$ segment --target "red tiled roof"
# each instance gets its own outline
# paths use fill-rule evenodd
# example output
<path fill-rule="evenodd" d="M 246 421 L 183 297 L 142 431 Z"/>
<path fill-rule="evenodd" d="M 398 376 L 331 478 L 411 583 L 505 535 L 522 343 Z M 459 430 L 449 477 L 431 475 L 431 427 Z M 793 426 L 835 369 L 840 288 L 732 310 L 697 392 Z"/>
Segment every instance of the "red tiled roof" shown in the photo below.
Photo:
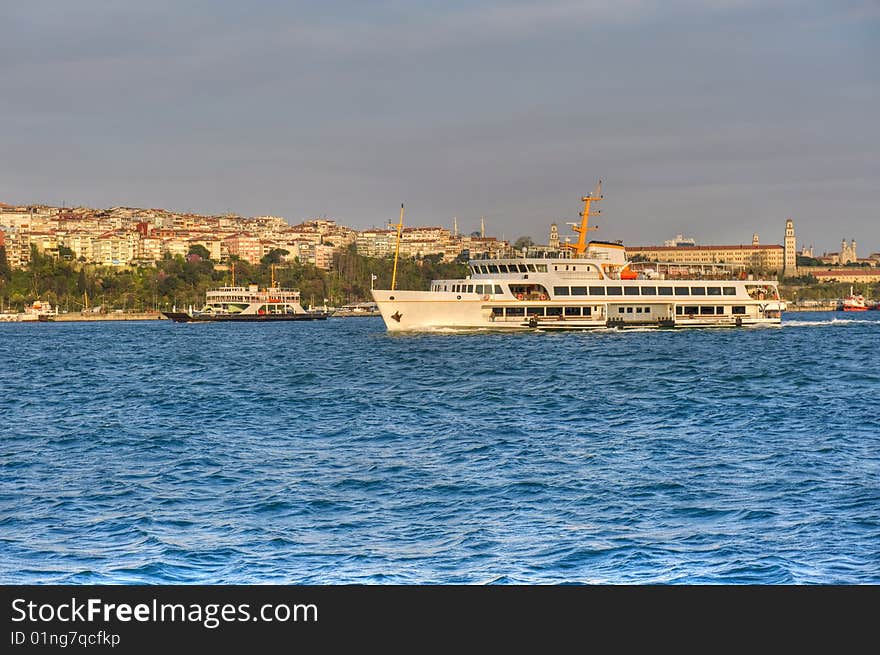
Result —
<path fill-rule="evenodd" d="M 834 277 L 842 275 L 856 275 L 880 277 L 880 270 L 873 268 L 842 268 L 837 270 L 819 271 L 813 272 L 812 274 L 817 277 Z"/>

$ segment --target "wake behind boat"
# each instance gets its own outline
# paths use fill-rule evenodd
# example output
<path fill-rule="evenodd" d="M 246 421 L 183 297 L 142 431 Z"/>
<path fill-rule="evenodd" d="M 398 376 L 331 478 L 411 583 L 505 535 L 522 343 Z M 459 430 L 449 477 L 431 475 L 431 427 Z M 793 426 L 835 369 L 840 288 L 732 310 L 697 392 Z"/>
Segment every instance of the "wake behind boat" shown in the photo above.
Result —
<path fill-rule="evenodd" d="M 515 330 L 533 329 L 660 328 L 741 326 L 779 324 L 786 305 L 780 298 L 776 282 L 718 278 L 670 279 L 646 270 L 639 271 L 627 257 L 625 247 L 620 243 L 586 240 L 587 231 L 597 229 L 589 225 L 590 205 L 602 199 L 600 182 L 594 193 L 581 199 L 584 205 L 576 243 L 563 245 L 560 251 L 538 252 L 498 259 L 478 259 L 469 261 L 470 275 L 462 279 L 433 280 L 428 291 L 396 290 L 397 253 L 391 289 L 371 291 L 389 331 L 428 330 L 439 328 L 473 328 Z M 398 245 L 403 221 L 402 207 L 398 229 Z"/>

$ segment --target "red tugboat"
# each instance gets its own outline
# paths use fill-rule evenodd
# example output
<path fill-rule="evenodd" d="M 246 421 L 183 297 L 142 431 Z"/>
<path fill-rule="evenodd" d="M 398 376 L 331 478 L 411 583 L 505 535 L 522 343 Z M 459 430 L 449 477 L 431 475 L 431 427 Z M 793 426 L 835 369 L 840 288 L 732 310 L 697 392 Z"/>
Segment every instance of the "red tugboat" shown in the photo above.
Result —
<path fill-rule="evenodd" d="M 855 295 L 851 286 L 851 291 L 849 296 L 843 300 L 841 310 L 849 312 L 858 312 L 867 311 L 868 309 L 864 296 L 860 295 Z"/>

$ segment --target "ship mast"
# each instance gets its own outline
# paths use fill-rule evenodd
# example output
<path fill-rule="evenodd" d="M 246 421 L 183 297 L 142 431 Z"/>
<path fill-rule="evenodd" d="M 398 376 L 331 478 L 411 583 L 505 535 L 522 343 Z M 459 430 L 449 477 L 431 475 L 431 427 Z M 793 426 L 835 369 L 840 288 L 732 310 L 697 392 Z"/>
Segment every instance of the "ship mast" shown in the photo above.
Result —
<path fill-rule="evenodd" d="M 572 249 L 572 257 L 580 257 L 586 252 L 587 246 L 587 235 L 589 231 L 598 229 L 598 226 L 589 226 L 589 217 L 600 214 L 601 210 L 590 211 L 591 204 L 599 202 L 603 197 L 601 194 L 601 180 L 599 180 L 593 193 L 580 199 L 584 204 L 584 211 L 578 214 L 583 218 L 579 227 L 575 224 L 571 224 L 573 229 L 578 235 L 578 241 L 574 244 L 564 243 L 562 247 Z"/>
<path fill-rule="evenodd" d="M 403 225 L 404 211 L 404 204 L 402 203 L 401 205 L 399 222 L 397 226 L 397 232 L 395 253 L 391 286 L 391 291 L 395 290 L 396 285 L 396 281 L 401 235 Z"/>

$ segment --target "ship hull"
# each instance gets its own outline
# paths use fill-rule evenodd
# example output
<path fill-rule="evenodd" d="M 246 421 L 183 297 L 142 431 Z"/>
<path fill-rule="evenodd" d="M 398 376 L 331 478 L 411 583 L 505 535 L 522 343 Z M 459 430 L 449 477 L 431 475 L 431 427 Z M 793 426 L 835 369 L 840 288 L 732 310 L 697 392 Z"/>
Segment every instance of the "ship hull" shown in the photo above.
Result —
<path fill-rule="evenodd" d="M 329 317 L 329 313 L 283 314 L 267 314 L 261 315 L 257 314 L 235 315 L 193 315 L 183 312 L 161 312 L 165 317 L 175 322 L 184 323 L 235 322 L 254 322 L 258 323 L 288 321 L 302 321 L 325 320 Z"/>
<path fill-rule="evenodd" d="M 571 301 L 551 301 L 529 302 L 489 297 L 464 298 L 462 294 L 437 292 L 373 290 L 373 296 L 389 332 L 445 330 L 488 330 L 509 331 L 526 330 L 579 331 L 611 328 L 620 329 L 663 329 L 741 327 L 760 325 L 780 325 L 785 303 L 775 301 L 763 303 L 764 307 L 776 312 L 777 316 L 735 315 L 729 313 L 709 316 L 677 314 L 674 302 L 640 301 L 640 314 L 619 312 L 620 303 L 590 302 L 591 315 L 571 316 L 530 315 L 532 311 L 553 307 L 573 306 Z M 522 316 L 509 316 L 511 310 L 521 312 Z M 503 308 L 502 316 L 496 313 Z"/>

